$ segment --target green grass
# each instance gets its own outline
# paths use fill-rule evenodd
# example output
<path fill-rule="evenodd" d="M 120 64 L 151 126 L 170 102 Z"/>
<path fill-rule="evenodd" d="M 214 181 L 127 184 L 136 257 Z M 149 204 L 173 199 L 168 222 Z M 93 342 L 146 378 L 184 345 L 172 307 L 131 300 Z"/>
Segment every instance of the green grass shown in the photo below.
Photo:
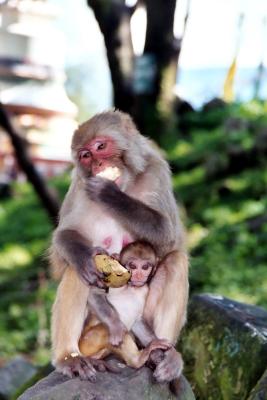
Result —
<path fill-rule="evenodd" d="M 49 360 L 49 336 L 50 312 L 55 290 L 55 284 L 50 280 L 46 256 L 51 234 L 53 228 L 45 212 L 40 205 L 38 200 L 29 184 L 14 184 L 12 199 L 0 202 L 0 290 L 1 294 L 0 301 L 1 312 L 0 317 L 0 361 L 8 358 L 18 353 L 25 353 L 35 361 L 42 364 Z M 66 178 L 52 182 L 62 196 L 67 187 Z"/>
<path fill-rule="evenodd" d="M 191 262 L 190 277 L 192 293 L 205 291 L 222 294 L 238 300 L 267 307 L 267 225 L 264 217 L 267 213 L 267 156 L 261 156 L 261 151 L 267 148 L 267 129 L 266 104 L 253 103 L 248 105 L 232 106 L 232 114 L 228 108 L 227 117 L 223 123 L 210 129 L 200 130 L 194 127 L 186 137 L 178 138 L 176 147 L 169 153 L 169 158 L 176 171 L 173 178 L 174 188 L 177 198 L 184 206 L 187 212 L 187 222 L 189 233 L 189 244 L 191 248 Z M 244 151 L 249 151 L 256 146 L 261 149 L 253 167 L 249 167 L 244 163 L 239 173 L 231 172 L 228 167 L 233 150 Z M 218 171 L 227 170 L 226 174 L 215 176 Z M 255 225 L 251 222 L 254 218 L 262 222 Z M 259 145 L 263 136 L 266 140 Z"/>

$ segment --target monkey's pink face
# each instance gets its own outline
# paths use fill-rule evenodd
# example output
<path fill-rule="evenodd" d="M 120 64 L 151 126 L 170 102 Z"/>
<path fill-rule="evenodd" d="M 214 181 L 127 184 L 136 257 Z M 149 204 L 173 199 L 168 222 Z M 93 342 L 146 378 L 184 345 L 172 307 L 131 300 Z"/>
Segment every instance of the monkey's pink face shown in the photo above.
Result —
<path fill-rule="evenodd" d="M 151 273 L 154 265 L 148 260 L 139 259 L 133 258 L 129 259 L 129 260 L 125 266 L 127 269 L 131 271 L 131 278 L 129 283 L 133 286 L 138 286 L 138 287 L 142 286 L 146 284 Z"/>
<path fill-rule="evenodd" d="M 120 168 L 121 164 L 120 156 L 121 156 L 120 152 L 112 138 L 105 136 L 99 136 L 88 143 L 82 148 L 78 152 L 78 158 L 80 163 L 86 170 L 90 171 L 93 176 L 95 176 L 109 167 L 116 167 Z"/>

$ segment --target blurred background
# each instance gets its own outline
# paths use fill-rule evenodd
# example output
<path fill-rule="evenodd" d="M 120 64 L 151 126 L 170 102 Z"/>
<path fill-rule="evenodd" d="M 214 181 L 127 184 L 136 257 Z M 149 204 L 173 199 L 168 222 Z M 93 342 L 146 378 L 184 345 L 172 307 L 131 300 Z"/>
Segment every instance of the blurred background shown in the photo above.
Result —
<path fill-rule="evenodd" d="M 95 113 L 114 106 L 130 113 L 143 133 L 155 140 L 163 150 L 172 168 L 174 190 L 187 228 L 191 259 L 190 279 L 191 293 L 204 292 L 218 293 L 240 301 L 267 307 L 267 71 L 267 4 L 265 0 L 177 0 L 108 0 L 8 0 L 0 0 L 0 291 L 0 366 L 16 354 L 23 354 L 30 360 L 40 364 L 48 363 L 50 356 L 50 312 L 55 293 L 56 284 L 50 280 L 46 254 L 59 206 L 69 184 L 71 136 L 77 124 L 87 119 Z"/>

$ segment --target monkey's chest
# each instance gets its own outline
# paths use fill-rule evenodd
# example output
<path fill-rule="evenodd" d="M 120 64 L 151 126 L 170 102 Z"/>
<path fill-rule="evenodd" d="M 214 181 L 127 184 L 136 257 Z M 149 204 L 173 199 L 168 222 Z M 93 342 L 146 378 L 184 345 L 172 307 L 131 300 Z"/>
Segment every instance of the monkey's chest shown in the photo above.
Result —
<path fill-rule="evenodd" d="M 108 300 L 118 312 L 121 320 L 127 328 L 129 330 L 131 330 L 135 322 L 142 317 L 146 299 L 148 291 L 148 287 L 146 285 L 138 288 L 127 286 L 120 288 L 110 288 L 107 297 Z"/>
<path fill-rule="evenodd" d="M 88 237 L 90 237 L 93 243 L 93 246 L 101 247 L 107 250 L 109 254 L 116 253 L 120 253 L 121 249 L 127 244 L 133 241 L 133 239 L 129 233 L 114 219 L 104 214 L 100 214 L 94 219 L 94 223 L 91 222 L 86 228 L 88 232 Z"/>

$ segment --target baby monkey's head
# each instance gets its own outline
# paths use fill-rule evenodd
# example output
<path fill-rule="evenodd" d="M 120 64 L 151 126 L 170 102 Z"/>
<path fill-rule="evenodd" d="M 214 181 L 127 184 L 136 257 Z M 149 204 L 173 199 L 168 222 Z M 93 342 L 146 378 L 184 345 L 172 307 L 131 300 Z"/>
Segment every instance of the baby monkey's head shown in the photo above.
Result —
<path fill-rule="evenodd" d="M 139 287 L 145 285 L 152 276 L 154 271 L 157 264 L 157 258 L 154 250 L 152 246 L 148 242 L 144 241 L 137 241 L 132 243 L 131 243 L 123 248 L 120 254 L 120 263 L 132 273 L 131 278 L 129 282 L 130 285 Z"/>

